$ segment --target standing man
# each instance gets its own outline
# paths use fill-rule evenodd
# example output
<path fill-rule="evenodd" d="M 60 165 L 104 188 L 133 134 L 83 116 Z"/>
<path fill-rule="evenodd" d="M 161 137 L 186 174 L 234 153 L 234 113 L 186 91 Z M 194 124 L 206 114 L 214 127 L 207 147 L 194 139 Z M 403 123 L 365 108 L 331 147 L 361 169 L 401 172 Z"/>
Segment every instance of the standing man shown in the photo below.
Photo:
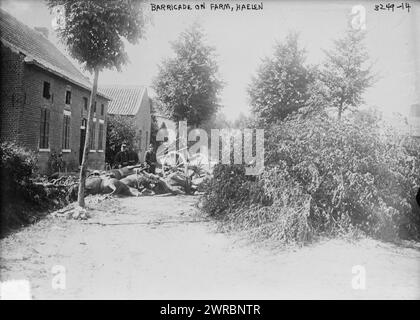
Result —
<path fill-rule="evenodd" d="M 123 143 L 121 146 L 121 151 L 117 153 L 114 160 L 116 168 L 121 168 L 126 166 L 129 165 L 129 156 L 126 143 Z"/>
<path fill-rule="evenodd" d="M 145 155 L 145 161 L 149 167 L 148 172 L 148 173 L 152 173 L 155 174 L 156 164 L 157 164 L 156 153 L 155 153 L 153 144 L 150 144 L 148 149 Z"/>

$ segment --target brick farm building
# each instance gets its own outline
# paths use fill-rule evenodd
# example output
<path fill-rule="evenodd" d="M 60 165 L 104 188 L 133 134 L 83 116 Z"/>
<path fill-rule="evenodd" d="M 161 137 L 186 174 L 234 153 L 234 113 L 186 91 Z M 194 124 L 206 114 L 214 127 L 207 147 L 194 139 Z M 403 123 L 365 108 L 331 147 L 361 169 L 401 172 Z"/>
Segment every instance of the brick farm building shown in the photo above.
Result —
<path fill-rule="evenodd" d="M 133 85 L 129 86 L 119 85 L 105 85 L 100 87 L 100 90 L 112 99 L 109 104 L 108 111 L 109 116 L 121 116 L 133 119 L 135 124 L 136 131 L 136 135 L 133 147 L 134 151 L 138 154 L 140 161 L 143 162 L 146 150 L 147 150 L 150 140 L 151 128 L 151 106 L 149 97 L 145 86 L 137 86 Z"/>
<path fill-rule="evenodd" d="M 47 38 L 47 33 L 42 33 L 25 25 L 3 10 L 0 11 L 1 49 L 1 103 L 0 107 L 1 123 L 1 141 L 13 141 L 24 147 L 31 149 L 37 153 L 40 172 L 47 172 L 49 159 L 53 153 L 61 154 L 66 165 L 63 170 L 70 171 L 77 170 L 80 164 L 85 138 L 91 83 Z M 109 100 L 105 95 L 98 93 L 95 104 L 92 134 L 88 165 L 89 169 L 103 169 L 105 164 L 106 125 L 107 107 Z"/>

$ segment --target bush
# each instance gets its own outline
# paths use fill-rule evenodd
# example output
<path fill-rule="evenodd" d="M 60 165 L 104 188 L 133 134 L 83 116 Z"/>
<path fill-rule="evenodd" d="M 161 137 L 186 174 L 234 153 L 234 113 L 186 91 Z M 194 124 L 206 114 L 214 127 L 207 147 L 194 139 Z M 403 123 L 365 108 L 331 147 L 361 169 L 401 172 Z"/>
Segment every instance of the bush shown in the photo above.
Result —
<path fill-rule="evenodd" d="M 33 176 L 37 169 L 37 158 L 34 153 L 23 148 L 14 143 L 8 142 L 0 144 L 1 170 L 1 189 L 0 193 L 1 197 L 1 234 L 12 228 L 15 228 L 35 221 L 39 218 L 40 212 L 53 205 L 57 202 L 57 195 L 55 190 L 47 190 L 41 185 L 34 184 L 32 181 Z"/>
<path fill-rule="evenodd" d="M 23 186 L 29 183 L 31 177 L 36 169 L 37 160 L 36 156 L 33 152 L 26 150 L 12 142 L 5 142 L 0 145 L 1 168 L 2 188 L 2 194 L 14 195 Z"/>
<path fill-rule="evenodd" d="M 415 193 L 420 184 L 419 146 L 416 147 L 410 138 L 399 135 L 390 128 L 385 128 L 379 121 L 367 123 L 356 119 L 344 119 L 340 121 L 320 117 L 307 119 L 303 118 L 292 119 L 272 129 L 269 135 L 267 158 L 268 165 L 280 164 L 278 168 L 281 175 L 286 174 L 295 180 L 298 184 L 311 199 L 311 214 L 310 219 L 313 227 L 320 231 L 331 232 L 355 227 L 374 237 L 393 241 L 399 235 L 405 237 L 418 237 L 420 229 L 418 207 L 414 206 Z M 381 126 L 386 135 L 379 132 Z"/>
<path fill-rule="evenodd" d="M 262 187 L 258 182 L 255 176 L 245 175 L 245 167 L 242 165 L 229 165 L 219 164 L 215 166 L 213 173 L 213 178 L 208 181 L 204 187 L 205 192 L 203 195 L 203 209 L 209 214 L 219 218 L 223 216 L 226 212 L 230 212 L 240 208 L 245 208 L 254 203 L 264 203 L 268 200 L 264 196 Z"/>
<path fill-rule="evenodd" d="M 296 116 L 275 126 L 266 133 L 265 172 L 259 177 L 248 178 L 237 173 L 220 175 L 220 171 L 216 170 L 213 180 L 208 184 L 204 197 L 204 209 L 211 214 L 216 214 L 241 227 L 251 229 L 257 235 L 276 238 L 284 242 L 296 241 L 305 243 L 317 235 L 334 235 L 358 231 L 376 238 L 395 241 L 398 237 L 419 239 L 420 223 L 420 209 L 415 203 L 415 195 L 420 185 L 420 145 L 408 137 L 397 134 L 376 120 L 367 122 L 359 118 L 345 119 L 339 121 L 324 117 L 307 118 Z M 381 128 L 385 134 L 380 134 Z"/>
<path fill-rule="evenodd" d="M 56 172 L 64 172 L 66 168 L 66 164 L 64 160 L 63 161 L 62 153 L 52 150 L 49 155 L 48 162 L 47 160 L 48 175 L 50 175 Z"/>

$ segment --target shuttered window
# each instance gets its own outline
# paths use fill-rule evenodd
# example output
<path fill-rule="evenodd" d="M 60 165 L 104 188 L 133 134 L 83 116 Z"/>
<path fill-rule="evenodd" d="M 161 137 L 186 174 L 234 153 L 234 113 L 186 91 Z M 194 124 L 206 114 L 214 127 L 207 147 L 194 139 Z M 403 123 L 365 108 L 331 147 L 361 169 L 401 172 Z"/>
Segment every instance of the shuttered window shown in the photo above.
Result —
<path fill-rule="evenodd" d="M 62 145 L 62 149 L 66 149 L 66 150 L 70 149 L 70 120 L 71 118 L 69 114 L 65 114 L 64 117 L 63 122 L 63 126 Z"/>
<path fill-rule="evenodd" d="M 90 133 L 90 150 L 96 150 L 95 146 L 96 132 L 96 122 L 92 122 L 92 125 Z"/>
<path fill-rule="evenodd" d="M 40 130 L 39 148 L 42 149 L 48 149 L 49 147 L 49 128 L 50 116 L 50 112 L 51 111 L 46 108 L 41 108 Z"/>

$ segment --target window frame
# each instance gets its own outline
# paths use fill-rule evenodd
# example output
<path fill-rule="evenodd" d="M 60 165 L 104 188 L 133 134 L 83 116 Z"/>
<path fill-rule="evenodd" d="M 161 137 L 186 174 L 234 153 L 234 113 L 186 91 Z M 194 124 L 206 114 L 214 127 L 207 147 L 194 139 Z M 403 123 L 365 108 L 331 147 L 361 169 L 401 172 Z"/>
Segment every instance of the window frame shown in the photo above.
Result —
<path fill-rule="evenodd" d="M 70 104 L 71 106 L 72 94 L 71 89 L 66 89 L 65 98 L 65 104 L 69 106 Z"/>
<path fill-rule="evenodd" d="M 63 123 L 62 142 L 62 152 L 71 152 L 71 144 L 70 146 L 71 139 L 70 141 L 71 135 L 71 112 L 66 110 L 64 110 L 63 119 Z"/>
<path fill-rule="evenodd" d="M 83 110 L 87 112 L 88 110 L 89 99 L 87 97 L 83 97 Z"/>
<path fill-rule="evenodd" d="M 90 133 L 90 143 L 89 148 L 90 152 L 95 152 L 97 151 L 96 146 L 96 119 L 94 118 L 91 125 L 92 125 Z"/>
<path fill-rule="evenodd" d="M 47 81 L 43 81 L 43 98 L 44 98 L 48 100 L 51 98 L 51 83 Z M 46 95 L 46 88 L 48 88 L 47 96 L 48 95 L 47 97 Z"/>
<path fill-rule="evenodd" d="M 50 127 L 50 110 L 46 107 L 41 107 L 40 127 L 39 140 L 38 147 L 39 151 L 50 151 L 49 131 Z"/>

